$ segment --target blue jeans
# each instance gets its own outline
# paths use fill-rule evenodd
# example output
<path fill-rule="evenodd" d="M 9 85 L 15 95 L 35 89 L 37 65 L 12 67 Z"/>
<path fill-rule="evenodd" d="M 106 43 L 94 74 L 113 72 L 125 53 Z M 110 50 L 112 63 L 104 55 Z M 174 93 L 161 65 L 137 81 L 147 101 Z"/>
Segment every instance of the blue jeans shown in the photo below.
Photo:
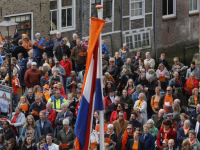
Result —
<path fill-rule="evenodd" d="M 83 70 L 85 70 L 85 64 L 75 64 L 75 69 L 76 73 L 78 73 Z"/>
<path fill-rule="evenodd" d="M 13 94 L 12 97 L 13 95 L 12 100 L 13 98 L 13 104 L 17 106 L 19 102 L 19 99 L 18 94 Z"/>

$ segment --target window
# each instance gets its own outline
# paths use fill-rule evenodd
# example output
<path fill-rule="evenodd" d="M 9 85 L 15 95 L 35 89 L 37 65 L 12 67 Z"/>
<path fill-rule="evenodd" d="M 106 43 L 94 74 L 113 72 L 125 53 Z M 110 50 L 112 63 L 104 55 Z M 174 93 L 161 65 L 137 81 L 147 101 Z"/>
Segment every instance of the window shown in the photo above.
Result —
<path fill-rule="evenodd" d="M 128 35 L 126 35 L 125 41 L 130 50 L 134 50 L 138 49 L 136 50 L 140 49 L 149 48 L 151 46 L 150 42 L 151 44 L 150 39 L 150 32 L 141 32 L 143 33 Z"/>
<path fill-rule="evenodd" d="M 130 13 L 131 19 L 143 18 L 144 16 L 144 0 L 130 0 Z"/>
<path fill-rule="evenodd" d="M 176 16 L 176 0 L 163 0 L 163 18 Z"/>
<path fill-rule="evenodd" d="M 50 0 L 50 16 L 51 22 L 50 29 L 51 33 L 56 33 L 58 31 L 64 32 L 65 31 L 74 30 L 75 28 L 75 1 L 73 0 Z"/>
<path fill-rule="evenodd" d="M 189 11 L 190 13 L 194 12 L 198 12 L 200 10 L 198 8 L 199 4 L 199 0 L 189 0 Z"/>
<path fill-rule="evenodd" d="M 112 21 L 112 10 L 113 0 L 103 0 L 103 19 L 108 21 Z M 91 17 L 95 17 L 96 18 L 98 17 L 97 10 L 95 7 L 96 5 L 100 5 L 101 4 L 101 0 L 91 0 Z"/>

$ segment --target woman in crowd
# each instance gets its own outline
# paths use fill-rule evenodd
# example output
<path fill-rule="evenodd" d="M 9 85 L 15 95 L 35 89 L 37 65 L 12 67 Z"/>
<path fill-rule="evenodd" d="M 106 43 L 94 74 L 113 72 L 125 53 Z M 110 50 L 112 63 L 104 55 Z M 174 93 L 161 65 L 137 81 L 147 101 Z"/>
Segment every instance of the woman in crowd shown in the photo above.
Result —
<path fill-rule="evenodd" d="M 185 119 L 186 121 L 188 118 L 186 114 L 185 113 L 181 113 L 180 116 L 180 122 L 178 124 L 177 129 L 178 129 L 184 126 Z"/>
<path fill-rule="evenodd" d="M 173 74 L 174 78 L 172 78 L 169 82 L 169 86 L 173 88 L 174 88 L 174 85 L 177 84 L 180 86 L 178 87 L 182 87 L 182 83 L 180 79 L 179 78 L 179 73 L 178 72 L 174 72 Z"/>
<path fill-rule="evenodd" d="M 149 133 L 153 136 L 156 141 L 157 137 L 159 130 L 155 127 L 154 122 L 152 119 L 149 119 L 147 122 L 147 123 L 149 126 Z"/>
<path fill-rule="evenodd" d="M 115 65 L 119 68 L 121 68 L 122 67 L 124 63 L 123 60 L 122 60 L 120 55 L 119 52 L 115 52 L 115 58 L 114 56 L 115 60 Z"/>
<path fill-rule="evenodd" d="M 175 103 L 175 105 L 174 103 L 172 107 L 173 111 L 173 118 L 178 124 L 180 121 L 180 113 L 181 109 L 179 104 L 177 103 Z"/>
<path fill-rule="evenodd" d="M 42 55 L 42 60 L 41 58 L 40 66 L 43 66 L 44 63 L 48 63 L 48 57 L 46 52 L 45 51 Z"/>
<path fill-rule="evenodd" d="M 50 57 L 48 60 L 48 63 L 51 69 L 55 64 L 54 59 Z"/>
<path fill-rule="evenodd" d="M 118 73 L 118 68 L 115 64 L 115 59 L 114 58 L 110 58 L 109 61 L 109 65 L 107 69 L 107 72 L 113 77 L 116 82 L 118 75 L 119 71 Z"/>
<path fill-rule="evenodd" d="M 34 94 L 39 96 L 42 97 L 43 97 L 43 92 L 42 94 L 41 89 L 39 85 L 35 85 L 37 86 L 34 86 L 33 90 Z"/>
<path fill-rule="evenodd" d="M 48 76 L 51 76 L 52 74 L 50 66 L 48 63 L 43 63 L 41 73 L 48 71 Z"/>
<path fill-rule="evenodd" d="M 139 65 L 139 60 L 141 57 L 141 51 L 138 50 L 138 52 L 137 50 L 132 58 L 132 64 L 133 66 L 138 65 Z"/>
<path fill-rule="evenodd" d="M 3 129 L 4 139 L 7 141 L 12 138 L 15 138 L 15 133 L 11 127 L 9 122 L 8 121 L 4 121 L 3 124 Z"/>
<path fill-rule="evenodd" d="M 183 141 L 183 140 L 188 138 L 188 132 L 193 129 L 191 128 L 190 124 L 190 121 L 189 120 L 185 120 L 184 123 L 183 127 L 179 128 L 177 132 L 177 141 L 179 146 L 179 150 L 181 150 L 181 145 Z"/>
<path fill-rule="evenodd" d="M 26 96 L 21 96 L 20 99 L 19 104 L 18 102 L 18 107 L 21 107 L 22 111 L 25 115 L 27 118 L 28 114 L 29 106 L 29 101 L 28 101 Z"/>
<path fill-rule="evenodd" d="M 126 86 L 125 87 L 126 91 L 127 90 L 129 97 L 130 95 L 130 98 L 135 90 L 134 82 L 133 79 L 129 79 Z"/>
<path fill-rule="evenodd" d="M 139 65 L 140 73 L 144 68 L 144 60 L 141 58 L 139 58 Z"/>
<path fill-rule="evenodd" d="M 35 144 L 32 140 L 32 137 L 29 135 L 28 134 L 25 138 L 25 139 L 22 144 L 22 150 L 37 150 L 37 148 Z"/>
<path fill-rule="evenodd" d="M 30 116 L 27 116 L 26 121 L 21 133 L 21 137 L 24 142 L 25 137 L 28 135 L 30 135 L 32 137 L 32 141 L 35 141 L 33 142 L 38 143 L 39 139 L 39 138 L 41 135 L 40 128 L 37 126 L 35 121 L 32 115 L 28 115 Z"/>
<path fill-rule="evenodd" d="M 58 81 L 57 86 L 60 91 L 60 94 L 65 98 L 67 99 L 67 97 L 65 93 L 65 90 L 62 83 L 60 81 L 59 83 Z"/>
<path fill-rule="evenodd" d="M 105 142 L 109 144 L 110 147 L 114 147 L 117 148 L 117 144 L 118 140 L 117 142 L 117 136 L 114 130 L 114 128 L 113 124 L 109 124 L 107 127 L 107 132 L 104 136 L 105 138 Z"/>
<path fill-rule="evenodd" d="M 32 44 L 30 40 L 29 39 L 28 35 L 24 35 L 22 39 L 23 41 L 22 45 L 27 51 L 28 52 L 31 48 L 32 50 Z"/>
<path fill-rule="evenodd" d="M 49 84 L 49 80 L 48 71 L 43 71 L 42 74 L 43 75 L 40 80 L 40 85 L 42 89 L 41 89 L 43 92 L 43 87 L 45 84 Z"/>
<path fill-rule="evenodd" d="M 187 80 L 184 87 L 185 93 L 188 98 L 192 95 L 192 91 L 194 88 L 198 88 L 199 84 L 198 80 L 196 78 L 194 73 L 192 72 L 191 71 L 190 76 Z"/>
<path fill-rule="evenodd" d="M 160 108 L 159 107 L 159 101 L 161 97 L 160 91 L 161 89 L 158 85 L 155 89 L 155 95 L 152 96 L 151 101 L 151 107 L 153 111 L 153 113 L 157 114 Z"/>
<path fill-rule="evenodd" d="M 112 81 L 107 81 L 105 85 L 105 89 L 104 92 L 105 90 L 104 96 L 107 96 L 109 93 L 110 89 L 113 89 L 114 87 L 114 85 Z"/>
<path fill-rule="evenodd" d="M 12 116 L 10 126 L 12 126 L 13 131 L 14 130 L 16 136 L 17 134 L 18 138 L 21 134 L 22 129 L 24 124 L 25 124 L 26 119 L 24 113 L 23 115 L 22 110 L 20 106 L 18 106 L 15 108 L 15 112 L 12 113 Z"/>
<path fill-rule="evenodd" d="M 182 150 L 194 150 L 190 144 L 189 140 L 188 139 L 184 139 L 182 143 Z"/>
<path fill-rule="evenodd" d="M 127 145 L 127 149 L 125 150 L 138 150 L 139 143 L 140 133 L 139 131 L 135 131 L 134 134 L 134 138 L 129 140 L 128 144 Z"/>
<path fill-rule="evenodd" d="M 188 139 L 191 146 L 194 150 L 200 150 L 200 144 L 197 138 L 196 137 L 196 132 L 193 130 L 191 130 L 187 133 L 189 134 L 189 138 Z"/>
<path fill-rule="evenodd" d="M 73 98 L 73 93 L 69 93 L 68 96 L 67 103 L 68 101 L 68 107 L 71 112 L 75 115 L 75 110 L 77 103 L 74 97 Z"/>
<path fill-rule="evenodd" d="M 112 112 L 110 119 L 110 123 L 112 123 L 116 120 L 118 119 L 118 114 L 120 111 L 124 111 L 124 119 L 127 120 L 127 115 L 125 111 L 124 110 L 124 104 L 122 103 L 118 103 L 117 106 L 117 110 Z"/>
<path fill-rule="evenodd" d="M 199 92 L 198 88 L 194 88 L 192 91 L 192 96 L 190 96 L 190 98 L 188 100 L 188 107 L 193 110 L 196 109 L 196 105 L 199 104 L 200 104 L 200 101 Z"/>
<path fill-rule="evenodd" d="M 163 52 L 160 56 L 159 60 L 159 64 L 161 64 L 161 63 L 165 66 L 168 71 L 170 70 L 169 64 L 168 63 L 166 59 L 165 58 L 165 54 Z"/>

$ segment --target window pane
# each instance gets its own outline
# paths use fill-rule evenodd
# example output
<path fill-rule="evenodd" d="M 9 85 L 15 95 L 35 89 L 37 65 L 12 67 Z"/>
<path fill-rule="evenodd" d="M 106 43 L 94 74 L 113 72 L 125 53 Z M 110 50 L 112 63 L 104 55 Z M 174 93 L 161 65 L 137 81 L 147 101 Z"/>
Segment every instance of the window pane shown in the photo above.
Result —
<path fill-rule="evenodd" d="M 126 37 L 126 43 L 129 43 L 129 37 Z"/>
<path fill-rule="evenodd" d="M 139 9 L 138 11 L 138 15 L 142 15 L 142 9 Z"/>
<path fill-rule="evenodd" d="M 134 10 L 131 10 L 131 16 L 136 16 L 134 14 Z"/>
<path fill-rule="evenodd" d="M 197 0 L 193 0 L 193 10 L 198 10 L 197 7 Z"/>
<path fill-rule="evenodd" d="M 134 38 L 136 42 L 137 40 L 137 35 L 134 35 Z"/>
<path fill-rule="evenodd" d="M 142 8 L 142 2 L 139 3 L 139 8 Z"/>
<path fill-rule="evenodd" d="M 145 38 L 145 33 L 143 33 L 143 40 L 147 38 Z"/>
<path fill-rule="evenodd" d="M 67 9 L 67 26 L 72 26 L 72 8 L 68 8 L 70 9 Z"/>
<path fill-rule="evenodd" d="M 149 33 L 146 33 L 146 39 L 149 39 Z"/>
<path fill-rule="evenodd" d="M 168 15 L 171 14 L 173 14 L 173 1 L 175 0 L 168 0 Z"/>
<path fill-rule="evenodd" d="M 57 1 L 50 1 L 50 10 L 57 9 Z"/>
<path fill-rule="evenodd" d="M 150 45 L 149 40 L 148 38 L 147 43 L 147 45 Z"/>
<path fill-rule="evenodd" d="M 163 15 L 167 15 L 167 1 L 169 0 L 163 0 Z"/>
<path fill-rule="evenodd" d="M 62 27 L 66 27 L 66 22 L 67 24 L 66 19 L 66 9 L 62 9 Z"/>
<path fill-rule="evenodd" d="M 189 10 L 192 11 L 192 1 L 194 0 L 189 0 Z"/>
<path fill-rule="evenodd" d="M 130 43 L 129 46 L 130 49 L 133 49 L 133 43 Z"/>
<path fill-rule="evenodd" d="M 135 42 L 135 48 L 138 48 L 138 42 Z"/>
<path fill-rule="evenodd" d="M 140 33 L 138 36 L 138 41 L 142 40 L 141 39 Z"/>
<path fill-rule="evenodd" d="M 135 9 L 138 9 L 139 7 L 139 3 L 135 3 Z"/>
<path fill-rule="evenodd" d="M 138 42 L 138 47 L 143 47 L 141 45 L 141 41 Z"/>
<path fill-rule="evenodd" d="M 131 3 L 131 9 L 135 9 L 135 4 L 133 3 Z"/>
<path fill-rule="evenodd" d="M 62 0 L 62 7 L 67 6 L 71 6 L 72 4 L 72 0 Z"/>
<path fill-rule="evenodd" d="M 95 5 L 91 5 L 91 17 L 97 17 L 97 8 L 96 10 Z"/>
<path fill-rule="evenodd" d="M 51 14 L 51 30 L 54 31 L 52 30 L 57 30 L 57 11 L 52 11 Z"/>
<path fill-rule="evenodd" d="M 132 36 L 130 36 L 130 43 L 132 43 Z"/>

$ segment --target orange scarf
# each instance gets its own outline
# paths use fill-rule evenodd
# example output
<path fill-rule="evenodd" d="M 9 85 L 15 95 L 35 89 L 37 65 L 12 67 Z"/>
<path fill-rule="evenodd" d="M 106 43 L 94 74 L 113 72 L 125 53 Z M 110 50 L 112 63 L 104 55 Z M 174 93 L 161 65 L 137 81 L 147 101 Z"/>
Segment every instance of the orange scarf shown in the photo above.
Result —
<path fill-rule="evenodd" d="M 193 145 L 196 139 L 195 137 L 192 141 L 189 139 L 189 142 L 191 146 Z"/>
<path fill-rule="evenodd" d="M 49 77 L 47 76 L 43 76 L 46 81 L 50 80 L 49 79 Z"/>
<path fill-rule="evenodd" d="M 144 101 L 144 98 L 143 100 L 139 100 L 138 104 L 137 105 L 138 108 L 141 108 L 141 106 Z"/>
<path fill-rule="evenodd" d="M 195 103 L 196 106 L 197 104 L 197 96 L 195 95 L 193 96 Z"/>
<path fill-rule="evenodd" d="M 128 133 L 125 129 L 124 134 L 124 135 L 122 139 L 122 150 L 125 150 L 126 148 L 128 137 Z M 134 135 L 134 131 L 133 134 L 131 135 Z"/>
<path fill-rule="evenodd" d="M 183 127 L 184 132 L 185 136 L 188 132 L 189 128 L 187 129 Z"/>
<path fill-rule="evenodd" d="M 122 53 L 126 53 L 127 52 L 124 48 L 122 51 Z"/>

